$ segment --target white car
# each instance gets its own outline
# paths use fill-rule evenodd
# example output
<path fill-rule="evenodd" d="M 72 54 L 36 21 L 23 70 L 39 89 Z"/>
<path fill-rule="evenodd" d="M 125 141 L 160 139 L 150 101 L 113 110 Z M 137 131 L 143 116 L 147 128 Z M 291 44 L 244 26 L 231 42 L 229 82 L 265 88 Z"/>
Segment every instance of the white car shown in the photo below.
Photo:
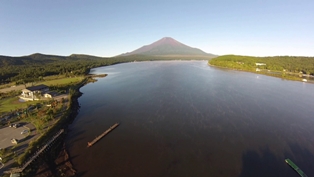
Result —
<path fill-rule="evenodd" d="M 10 127 L 17 128 L 21 126 L 22 125 L 18 123 L 16 124 L 10 124 L 9 128 Z"/>
<path fill-rule="evenodd" d="M 11 141 L 13 144 L 17 144 L 18 142 L 18 140 L 16 139 L 11 139 Z"/>
<path fill-rule="evenodd" d="M 28 130 L 24 130 L 20 133 L 23 134 L 25 134 L 29 132 Z"/>

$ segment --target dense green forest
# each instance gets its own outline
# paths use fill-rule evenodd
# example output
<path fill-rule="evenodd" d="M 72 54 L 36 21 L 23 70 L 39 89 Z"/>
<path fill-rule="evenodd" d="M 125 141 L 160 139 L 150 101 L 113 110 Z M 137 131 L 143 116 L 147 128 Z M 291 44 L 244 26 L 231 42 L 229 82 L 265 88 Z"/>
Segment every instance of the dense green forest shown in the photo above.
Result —
<path fill-rule="evenodd" d="M 240 56 L 236 55 L 226 55 L 224 56 L 220 56 L 209 61 L 209 64 L 217 66 L 225 67 L 234 69 L 250 71 L 255 71 L 257 67 L 255 63 L 264 63 L 267 65 L 259 66 L 258 67 L 258 68 L 263 69 L 265 69 L 273 71 L 284 71 L 288 72 L 297 73 L 302 72 L 303 74 L 307 74 L 314 75 L 314 57 L 307 57 L 289 56 L 285 56 L 263 57 Z"/>
<path fill-rule="evenodd" d="M 36 81 L 41 79 L 45 76 L 61 74 L 71 75 L 78 75 L 83 74 L 89 71 L 89 68 L 104 65 L 111 61 L 100 58 L 92 58 L 88 56 L 71 56 L 67 57 L 61 56 L 56 56 L 37 54 L 32 55 L 23 57 L 12 57 L 0 56 L 0 80 L 1 84 L 14 81 L 18 84 L 20 83 Z"/>
<path fill-rule="evenodd" d="M 53 75 L 61 75 L 72 76 L 83 75 L 88 74 L 91 68 L 109 65 L 127 62 L 136 61 L 168 60 L 181 59 L 207 59 L 203 58 L 192 57 L 194 56 L 184 58 L 177 56 L 178 57 L 170 56 L 153 56 L 139 55 L 123 56 L 107 58 L 87 55 L 83 55 L 75 54 L 68 56 L 45 55 L 36 53 L 28 56 L 18 57 L 0 56 L 0 84 L 4 84 L 10 82 L 16 82 L 16 84 L 20 84 L 37 81 L 41 80 L 43 77 Z"/>

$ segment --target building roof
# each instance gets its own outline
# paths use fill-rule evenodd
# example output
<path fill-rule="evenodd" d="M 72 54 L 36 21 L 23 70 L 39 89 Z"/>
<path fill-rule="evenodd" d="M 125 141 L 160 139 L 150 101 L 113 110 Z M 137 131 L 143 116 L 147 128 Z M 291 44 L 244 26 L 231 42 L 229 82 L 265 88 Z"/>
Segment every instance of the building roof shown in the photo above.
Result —
<path fill-rule="evenodd" d="M 45 93 L 46 94 L 48 94 L 52 96 L 56 96 L 60 94 L 59 93 L 54 91 L 50 91 Z"/>
<path fill-rule="evenodd" d="M 39 85 L 25 88 L 30 91 L 42 90 L 43 89 L 47 88 L 49 87 L 43 84 Z"/>

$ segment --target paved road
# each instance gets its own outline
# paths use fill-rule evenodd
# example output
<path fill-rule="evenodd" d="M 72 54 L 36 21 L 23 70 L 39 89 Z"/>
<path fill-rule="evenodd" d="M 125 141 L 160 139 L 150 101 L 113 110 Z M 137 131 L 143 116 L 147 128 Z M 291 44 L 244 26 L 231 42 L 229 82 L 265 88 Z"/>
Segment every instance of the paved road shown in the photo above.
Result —
<path fill-rule="evenodd" d="M 1 128 L 0 131 L 0 148 L 4 149 L 5 148 L 12 146 L 11 139 L 15 138 L 16 139 L 20 141 L 24 141 L 22 140 L 28 135 L 26 134 L 22 134 L 20 133 L 24 130 L 28 130 L 28 129 L 22 126 L 17 128 L 9 127 Z"/>
<path fill-rule="evenodd" d="M 28 128 L 22 127 L 17 128 L 9 127 L 1 128 L 0 131 L 0 148 L 13 146 L 13 144 L 11 142 L 11 138 L 15 138 L 19 140 L 21 140 L 18 147 L 14 149 L 16 156 L 18 156 L 23 153 L 24 153 L 24 151 L 28 146 L 29 143 L 32 139 L 37 138 L 38 134 L 36 134 L 35 127 L 31 124 L 29 123 L 25 124 L 24 122 L 24 126 L 26 126 L 31 130 L 30 134 L 26 137 L 26 135 L 21 135 L 21 132 Z M 0 168 L 0 176 L 4 173 L 2 172 L 9 170 L 12 165 L 14 161 L 14 159 L 12 158 L 4 164 L 3 165 L 3 168 Z M 2 165 L 2 164 L 0 164 L 1 167 Z"/>

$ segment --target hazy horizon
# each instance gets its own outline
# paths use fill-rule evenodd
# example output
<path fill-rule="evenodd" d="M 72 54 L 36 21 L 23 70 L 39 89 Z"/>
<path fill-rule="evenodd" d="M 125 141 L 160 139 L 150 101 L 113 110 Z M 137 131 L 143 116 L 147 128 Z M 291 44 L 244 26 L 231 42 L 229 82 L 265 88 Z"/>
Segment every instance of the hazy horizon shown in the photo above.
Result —
<path fill-rule="evenodd" d="M 23 56 L 38 53 L 67 56 L 73 54 L 83 54 L 106 57 L 110 57 L 132 51 L 143 46 L 148 45 L 164 37 L 171 37 L 186 45 L 203 50 L 204 52 L 219 55 L 233 54 L 238 55 L 261 56 L 280 56 L 284 55 L 295 56 L 314 56 L 314 36 L 312 32 L 314 28 L 314 21 L 313 17 L 314 2 L 307 0 L 292 0 L 288 2 L 276 0 L 258 1 L 254 2 L 241 0 L 237 1 L 192 1 L 188 0 L 154 1 L 147 2 L 142 0 L 125 2 L 115 1 L 109 2 L 93 1 L 89 2 L 79 1 L 64 1 L 42 2 L 33 0 L 27 1 L 12 0 L 2 2 L 0 6 L 0 38 L 0 55 L 13 56 Z"/>

